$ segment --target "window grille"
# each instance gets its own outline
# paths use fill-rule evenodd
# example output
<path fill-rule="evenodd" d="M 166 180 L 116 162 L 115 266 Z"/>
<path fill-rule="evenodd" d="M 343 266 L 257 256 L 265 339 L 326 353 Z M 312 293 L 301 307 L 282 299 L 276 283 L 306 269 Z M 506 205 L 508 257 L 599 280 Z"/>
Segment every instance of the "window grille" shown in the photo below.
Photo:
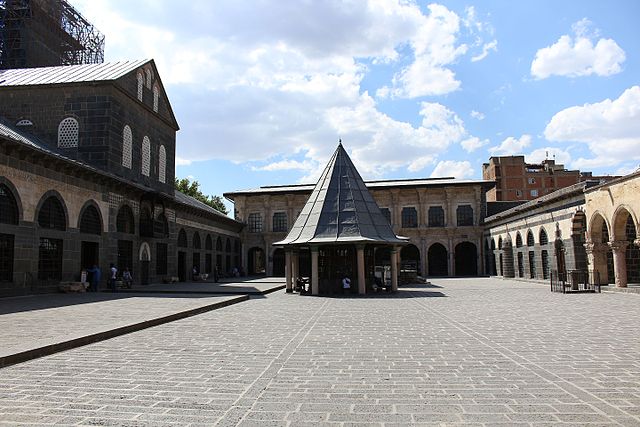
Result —
<path fill-rule="evenodd" d="M 284 212 L 276 212 L 273 216 L 273 231 L 276 232 L 286 232 L 287 230 L 287 214 Z"/>
<path fill-rule="evenodd" d="M 534 246 L 535 243 L 533 233 L 530 231 L 528 231 L 527 236 L 527 246 Z"/>
<path fill-rule="evenodd" d="M 40 239 L 38 265 L 38 280 L 61 280 L 62 276 L 63 241 L 60 239 L 53 239 L 44 237 Z"/>
<path fill-rule="evenodd" d="M 168 237 L 169 233 L 169 228 L 167 218 L 162 212 L 154 222 L 154 237 Z"/>
<path fill-rule="evenodd" d="M 405 207 L 402 211 L 402 228 L 417 228 L 417 210 L 413 207 Z"/>
<path fill-rule="evenodd" d="M 143 99 L 144 75 L 140 72 L 139 72 L 137 76 L 137 96 L 139 101 L 142 101 Z"/>
<path fill-rule="evenodd" d="M 146 87 L 149 89 L 151 89 L 152 77 L 151 71 L 148 69 L 145 70 L 146 74 Z"/>
<path fill-rule="evenodd" d="M 131 269 L 133 265 L 133 242 L 126 240 L 118 240 L 117 266 L 116 266 L 120 274 L 127 268 Z"/>
<path fill-rule="evenodd" d="M 0 223 L 11 224 L 18 225 L 18 209 L 16 201 L 12 193 L 6 185 L 0 184 Z"/>
<path fill-rule="evenodd" d="M 469 205 L 459 205 L 456 212 L 457 214 L 457 226 L 473 226 L 473 208 Z"/>
<path fill-rule="evenodd" d="M 159 108 L 159 90 L 158 86 L 154 86 L 153 91 L 153 111 L 157 113 Z"/>
<path fill-rule="evenodd" d="M 530 193 L 532 197 L 538 197 L 539 193 L 538 195 L 538 190 L 536 189 L 532 189 L 534 190 L 530 190 Z"/>
<path fill-rule="evenodd" d="M 9 282 L 13 281 L 14 248 L 14 235 L 4 234 L 0 234 L 0 282 Z"/>
<path fill-rule="evenodd" d="M 163 145 L 161 145 L 159 149 L 158 168 L 159 166 L 158 173 L 158 178 L 160 182 L 165 183 L 166 183 L 166 151 Z"/>
<path fill-rule="evenodd" d="M 131 169 L 132 165 L 132 141 L 133 141 L 131 128 L 127 125 L 125 125 L 123 131 L 123 138 L 122 161 L 122 165 L 127 168 Z"/>
<path fill-rule="evenodd" d="M 389 209 L 387 208 L 380 208 L 381 212 L 389 224 L 391 225 L 391 213 Z"/>
<path fill-rule="evenodd" d="M 118 212 L 116 224 L 116 228 L 117 232 L 131 234 L 135 234 L 135 224 L 133 212 L 129 206 L 125 205 L 120 208 Z"/>
<path fill-rule="evenodd" d="M 187 238 L 186 233 L 184 229 L 181 229 L 179 232 L 178 236 L 177 245 L 179 247 L 185 248 L 188 247 Z"/>
<path fill-rule="evenodd" d="M 193 239 L 193 248 L 196 249 L 201 249 L 201 242 L 200 237 L 198 232 L 194 232 Z"/>
<path fill-rule="evenodd" d="M 80 232 L 90 234 L 100 235 L 102 230 L 102 226 L 99 214 L 97 210 L 94 206 L 88 206 L 84 211 L 81 218 L 80 225 Z"/>
<path fill-rule="evenodd" d="M 212 250 L 213 248 L 212 240 L 211 235 L 208 234 L 205 240 L 205 249 L 208 250 Z"/>
<path fill-rule="evenodd" d="M 58 148 L 71 148 L 78 147 L 79 126 L 78 122 L 75 118 L 71 117 L 67 117 L 60 122 L 58 129 Z"/>
<path fill-rule="evenodd" d="M 223 247 L 222 246 L 222 241 L 220 237 L 218 237 L 216 241 L 216 250 L 218 251 L 222 251 Z"/>
<path fill-rule="evenodd" d="M 540 241 L 540 245 L 547 245 L 548 243 L 548 237 L 546 232 L 543 227 L 540 231 L 540 235 L 539 239 Z"/>
<path fill-rule="evenodd" d="M 429 227 L 445 227 L 445 220 L 444 209 L 440 206 L 434 206 L 429 208 L 428 215 L 428 221 Z"/>
<path fill-rule="evenodd" d="M 142 144 L 142 160 L 141 171 L 142 175 L 149 176 L 150 174 L 150 156 L 151 152 L 150 141 L 148 136 L 144 136 Z"/>
<path fill-rule="evenodd" d="M 258 213 L 251 213 L 248 218 L 248 231 L 251 233 L 255 233 L 262 232 L 262 218 L 260 214 Z"/>
<path fill-rule="evenodd" d="M 522 242 L 523 244 L 522 238 L 520 233 L 518 232 L 516 236 L 516 247 L 522 247 Z"/>
<path fill-rule="evenodd" d="M 38 223 L 41 228 L 65 231 L 66 229 L 66 216 L 62 205 L 56 197 L 52 196 L 46 199 L 41 208 L 38 217 Z"/>
<path fill-rule="evenodd" d="M 168 245 L 165 243 L 156 243 L 156 275 L 167 275 L 168 253 Z"/>

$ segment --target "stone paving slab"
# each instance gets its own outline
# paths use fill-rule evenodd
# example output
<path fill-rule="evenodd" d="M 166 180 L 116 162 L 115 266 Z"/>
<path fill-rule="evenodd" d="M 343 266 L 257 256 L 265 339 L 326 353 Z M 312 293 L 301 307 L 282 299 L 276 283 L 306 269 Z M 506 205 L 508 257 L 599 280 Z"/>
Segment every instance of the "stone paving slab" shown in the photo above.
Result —
<path fill-rule="evenodd" d="M 622 294 L 553 295 L 545 286 L 498 279 L 435 280 L 432 285 L 364 298 L 323 298 L 276 292 L 266 296 L 0 370 L 0 421 L 8 425 L 214 425 L 273 426 L 306 425 L 352 425 L 595 426 L 640 426 L 640 343 L 637 330 L 640 318 L 636 297 Z"/>
<path fill-rule="evenodd" d="M 150 293 L 213 294 L 235 294 L 262 295 L 284 289 L 286 285 L 283 278 L 251 278 L 239 280 L 224 279 L 217 283 L 208 281 L 190 282 L 184 282 L 169 284 L 153 284 L 145 286 L 137 286 L 130 290 L 120 290 L 124 293 L 140 293 L 138 292 Z"/>
<path fill-rule="evenodd" d="M 0 367 L 24 361 L 98 341 L 182 318 L 247 300 L 247 295 L 238 295 L 196 297 L 192 295 L 182 295 L 162 296 L 154 294 L 91 293 L 58 294 L 0 299 Z"/>

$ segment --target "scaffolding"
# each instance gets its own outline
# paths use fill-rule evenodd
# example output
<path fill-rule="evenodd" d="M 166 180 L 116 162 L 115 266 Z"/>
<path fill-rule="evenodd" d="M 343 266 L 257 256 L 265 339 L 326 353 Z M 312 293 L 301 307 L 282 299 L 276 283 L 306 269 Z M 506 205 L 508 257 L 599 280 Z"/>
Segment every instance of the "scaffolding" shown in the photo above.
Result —
<path fill-rule="evenodd" d="M 0 0 L 0 69 L 99 63 L 104 62 L 104 36 L 65 0 Z"/>

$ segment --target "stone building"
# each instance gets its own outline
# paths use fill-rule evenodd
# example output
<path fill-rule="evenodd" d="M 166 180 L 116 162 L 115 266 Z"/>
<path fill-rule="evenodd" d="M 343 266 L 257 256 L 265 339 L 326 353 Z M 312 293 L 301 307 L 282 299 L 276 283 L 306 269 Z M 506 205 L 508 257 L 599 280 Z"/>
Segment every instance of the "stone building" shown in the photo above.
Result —
<path fill-rule="evenodd" d="M 185 279 L 194 264 L 202 272 L 212 272 L 216 265 L 222 272 L 240 264 L 240 223 L 185 195 L 174 191 L 175 153 L 175 137 L 178 126 L 153 60 L 115 63 L 3 70 L 0 76 L 0 295 L 10 295 L 51 291 L 62 281 L 78 281 L 82 269 L 98 264 L 104 273 L 112 262 L 121 268 L 130 267 L 136 281 L 142 284 L 173 276 Z"/>
<path fill-rule="evenodd" d="M 475 180 L 459 180 L 451 178 L 387 180 L 365 182 L 367 188 L 391 225 L 394 233 L 408 238 L 408 244 L 403 246 L 400 252 L 400 275 L 449 276 L 458 276 L 484 274 L 482 238 L 486 204 L 484 193 L 495 184 L 491 181 Z M 283 240 L 301 211 L 313 189 L 314 185 L 290 185 L 286 186 L 268 186 L 225 193 L 226 197 L 234 202 L 236 219 L 247 225 L 241 233 L 244 268 L 250 274 L 285 275 L 285 254 L 282 248 L 274 247 L 273 243 Z M 306 277 L 310 274 L 310 253 L 302 251 L 300 255 L 300 274 Z"/>

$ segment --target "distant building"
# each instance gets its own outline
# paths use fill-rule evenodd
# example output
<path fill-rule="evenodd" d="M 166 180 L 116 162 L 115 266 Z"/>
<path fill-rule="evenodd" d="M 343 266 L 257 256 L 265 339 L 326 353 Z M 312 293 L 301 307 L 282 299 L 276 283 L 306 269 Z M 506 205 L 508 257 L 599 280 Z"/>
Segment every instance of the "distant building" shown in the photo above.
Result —
<path fill-rule="evenodd" d="M 554 160 L 547 159 L 537 164 L 525 163 L 525 156 L 503 156 L 499 157 L 491 157 L 488 163 L 483 163 L 483 180 L 495 180 L 497 186 L 487 192 L 487 201 L 526 201 L 535 199 L 559 189 L 570 186 L 586 179 L 593 179 L 591 173 L 587 172 L 582 173 L 578 170 L 568 170 L 561 164 L 556 164 Z"/>

